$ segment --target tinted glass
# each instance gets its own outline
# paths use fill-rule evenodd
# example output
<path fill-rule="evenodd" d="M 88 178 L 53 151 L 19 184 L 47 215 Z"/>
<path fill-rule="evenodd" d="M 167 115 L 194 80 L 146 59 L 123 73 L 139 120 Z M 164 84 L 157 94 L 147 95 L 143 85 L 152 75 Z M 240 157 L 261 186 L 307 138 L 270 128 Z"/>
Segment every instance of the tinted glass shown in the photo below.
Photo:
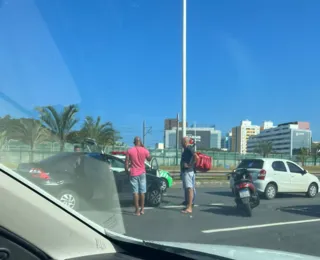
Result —
<path fill-rule="evenodd" d="M 280 161 L 276 161 L 272 163 L 272 166 L 273 170 L 278 171 L 288 172 L 287 171 L 287 170 L 285 166 L 284 162 Z"/>
<path fill-rule="evenodd" d="M 289 162 L 287 162 L 287 164 L 289 168 L 290 172 L 295 173 L 302 173 L 303 171 L 301 168 L 294 164 Z"/>
<path fill-rule="evenodd" d="M 249 168 L 262 169 L 264 164 L 264 161 L 262 160 L 258 160 L 255 159 L 251 160 L 244 160 L 239 164 L 237 168 Z"/>

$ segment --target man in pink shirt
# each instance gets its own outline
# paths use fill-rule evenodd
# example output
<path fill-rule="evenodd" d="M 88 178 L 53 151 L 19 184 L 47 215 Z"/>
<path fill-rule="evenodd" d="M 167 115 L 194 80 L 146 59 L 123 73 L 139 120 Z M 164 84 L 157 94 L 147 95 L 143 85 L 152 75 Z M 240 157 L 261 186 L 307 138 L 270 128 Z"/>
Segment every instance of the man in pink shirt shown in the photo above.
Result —
<path fill-rule="evenodd" d="M 146 179 L 145 160 L 151 161 L 151 157 L 149 152 L 143 145 L 139 137 L 134 137 L 134 144 L 135 146 L 127 151 L 125 167 L 126 167 L 126 171 L 130 174 L 130 182 L 132 186 L 133 192 L 134 197 L 135 215 L 139 216 L 144 213 L 144 207 L 146 188 Z M 140 196 L 140 200 L 141 208 L 139 212 L 139 194 Z M 130 173 L 129 171 L 130 168 Z"/>

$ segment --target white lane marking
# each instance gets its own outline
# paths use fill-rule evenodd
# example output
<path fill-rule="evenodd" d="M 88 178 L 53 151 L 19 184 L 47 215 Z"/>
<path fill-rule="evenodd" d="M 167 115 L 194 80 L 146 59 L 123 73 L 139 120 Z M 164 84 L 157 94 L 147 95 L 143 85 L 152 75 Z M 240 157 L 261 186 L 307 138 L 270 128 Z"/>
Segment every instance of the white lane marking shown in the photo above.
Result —
<path fill-rule="evenodd" d="M 168 206 L 152 207 L 146 207 L 143 209 L 147 210 L 154 209 L 171 208 L 185 208 L 185 206 L 183 205 L 168 205 Z M 194 207 L 198 207 L 200 205 L 194 205 Z"/>
<path fill-rule="evenodd" d="M 225 204 L 223 203 L 213 203 L 208 205 L 212 206 L 221 206 Z"/>
<path fill-rule="evenodd" d="M 230 228 L 216 229 L 207 230 L 203 230 L 202 233 L 213 233 L 224 232 L 242 230 L 252 229 L 261 228 L 277 226 L 288 225 L 300 224 L 316 222 L 320 222 L 320 219 L 308 219 L 306 220 L 294 221 L 286 222 L 282 222 L 266 224 L 258 225 L 246 226 L 242 226 Z"/>
<path fill-rule="evenodd" d="M 152 207 L 146 207 L 143 209 L 148 210 L 155 209 L 176 208 L 184 208 L 187 206 L 181 205 L 168 205 L 168 206 Z M 126 208 L 116 208 L 113 210 L 118 211 L 126 210 Z M 199 207 L 199 205 L 195 205 L 192 207 Z M 128 207 L 131 209 L 133 209 L 133 207 Z"/>

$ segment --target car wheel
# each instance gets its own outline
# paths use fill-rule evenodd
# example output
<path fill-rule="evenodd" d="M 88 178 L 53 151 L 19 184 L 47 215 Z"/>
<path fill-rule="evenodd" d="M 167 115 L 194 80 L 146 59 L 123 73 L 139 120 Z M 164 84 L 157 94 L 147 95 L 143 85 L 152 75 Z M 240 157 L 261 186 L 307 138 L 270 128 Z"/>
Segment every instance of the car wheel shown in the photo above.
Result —
<path fill-rule="evenodd" d="M 161 178 L 161 187 L 160 188 L 163 193 L 165 193 L 166 192 L 168 187 L 168 183 L 166 179 L 165 178 Z"/>
<path fill-rule="evenodd" d="M 148 190 L 147 197 L 147 205 L 154 207 L 158 207 L 161 204 L 162 200 L 162 193 L 160 189 L 153 189 L 149 191 Z"/>
<path fill-rule="evenodd" d="M 270 185 L 269 183 L 265 189 L 265 190 L 264 194 L 266 199 L 270 200 L 275 198 L 276 197 L 277 189 L 275 184 L 270 183 Z"/>
<path fill-rule="evenodd" d="M 317 195 L 318 191 L 318 187 L 316 183 L 311 183 L 309 186 L 307 193 L 307 195 L 309 198 L 313 198 Z"/>
<path fill-rule="evenodd" d="M 62 190 L 57 197 L 62 203 L 75 210 L 79 209 L 80 205 L 80 199 L 77 193 L 71 190 Z"/>

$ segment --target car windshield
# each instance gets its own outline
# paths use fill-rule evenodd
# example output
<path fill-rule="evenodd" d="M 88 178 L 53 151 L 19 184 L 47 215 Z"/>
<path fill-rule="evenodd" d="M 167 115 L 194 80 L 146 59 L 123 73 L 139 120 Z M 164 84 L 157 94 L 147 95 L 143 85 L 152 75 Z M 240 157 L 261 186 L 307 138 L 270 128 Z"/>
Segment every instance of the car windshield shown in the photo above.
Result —
<path fill-rule="evenodd" d="M 237 168 L 249 168 L 262 169 L 264 164 L 264 161 L 262 160 L 243 160 L 238 166 Z"/>
<path fill-rule="evenodd" d="M 10 169 L 68 207 L 109 231 L 144 240 L 254 247 L 320 256 L 318 225 L 320 210 L 320 124 L 317 104 L 320 94 L 319 62 L 320 58 L 320 0 L 269 1 L 247 0 L 237 1 L 215 0 L 67 0 L 44 1 L 38 0 L 0 0 L 0 168 Z M 253 178 L 245 180 L 252 183 L 235 183 L 232 177 L 236 168 L 250 168 Z"/>

